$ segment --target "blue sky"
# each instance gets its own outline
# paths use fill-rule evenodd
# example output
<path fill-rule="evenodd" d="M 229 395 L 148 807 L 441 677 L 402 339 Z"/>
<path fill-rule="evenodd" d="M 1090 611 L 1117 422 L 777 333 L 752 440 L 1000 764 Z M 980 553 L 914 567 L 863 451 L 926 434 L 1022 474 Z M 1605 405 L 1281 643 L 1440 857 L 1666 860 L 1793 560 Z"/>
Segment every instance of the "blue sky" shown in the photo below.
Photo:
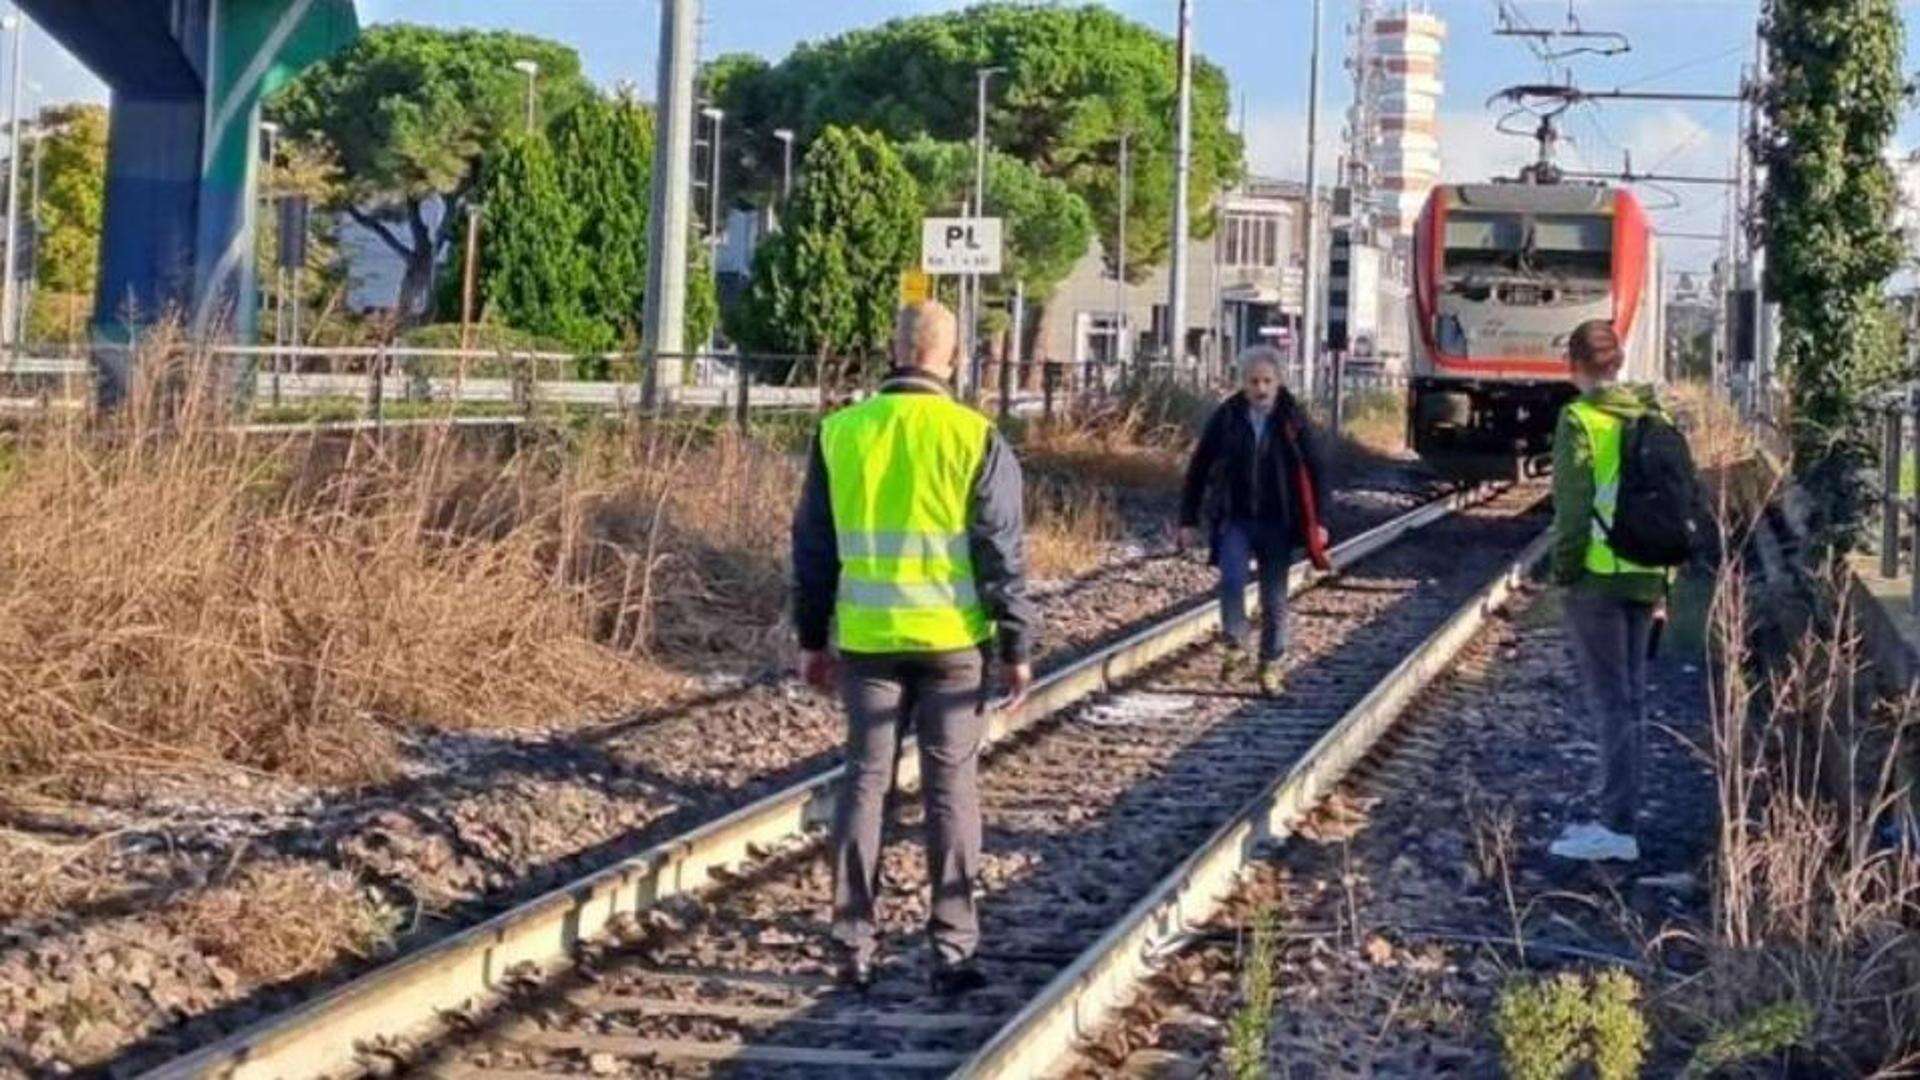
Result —
<path fill-rule="evenodd" d="M 1624 56 L 1571 61 L 1577 82 L 1588 87 L 1731 92 L 1752 52 L 1757 0 L 1574 0 L 1573 10 L 1588 29 L 1619 30 L 1631 39 L 1632 51 Z M 1258 171 L 1298 176 L 1303 168 L 1309 20 L 1307 0 L 1196 0 L 1198 47 L 1226 70 L 1238 94 L 1245 95 L 1250 159 Z M 580 49 L 591 77 L 605 84 L 629 78 L 651 92 L 660 0 L 358 0 L 365 23 L 396 21 L 509 28 L 555 37 Z M 1427 6 L 1449 21 L 1450 38 L 1444 63 L 1448 92 L 1442 108 L 1444 153 L 1449 178 L 1470 179 L 1513 168 L 1531 154 L 1529 143 L 1496 134 L 1484 101 L 1499 87 L 1515 81 L 1539 81 L 1545 71 L 1521 42 L 1494 36 L 1495 0 L 1429 0 Z M 1731 155 L 1734 105 L 1613 105 L 1571 113 L 1569 163 L 1616 169 L 1629 148 L 1638 169 L 1725 175 Z M 705 0 L 703 54 L 746 50 L 777 58 L 798 42 L 903 15 L 966 6 L 949 0 Z M 1341 63 L 1353 0 L 1326 0 L 1322 143 L 1331 158 L 1351 89 Z M 43 100 L 104 96 L 100 85 L 38 34 L 30 39 L 29 75 Z M 1667 230 L 1717 232 L 1724 206 L 1719 188 L 1679 188 L 1680 205 L 1657 214 Z M 1108 0 L 1107 6 L 1170 32 L 1176 0 Z M 1539 26 L 1564 24 L 1568 0 L 1516 0 L 1525 17 Z M 1677 264 L 1703 267 L 1713 252 L 1710 243 L 1673 241 L 1668 247 Z M 1920 146 L 1920 116 L 1910 116 L 1901 133 L 1900 151 Z M 1909 41 L 1909 68 L 1920 68 L 1920 51 Z M 1920 5 L 1914 0 L 1901 6 L 1910 24 Z M 1648 192 L 1649 205 L 1669 201 L 1665 195 Z"/>

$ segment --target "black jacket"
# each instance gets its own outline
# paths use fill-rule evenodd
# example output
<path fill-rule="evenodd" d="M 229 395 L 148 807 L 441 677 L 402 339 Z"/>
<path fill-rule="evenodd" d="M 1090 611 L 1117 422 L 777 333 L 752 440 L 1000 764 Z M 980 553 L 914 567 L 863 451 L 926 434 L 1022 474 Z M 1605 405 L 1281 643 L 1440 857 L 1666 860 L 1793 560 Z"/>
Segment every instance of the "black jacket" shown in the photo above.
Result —
<path fill-rule="evenodd" d="M 1288 536 L 1298 537 L 1302 523 L 1292 480 L 1296 469 L 1304 463 L 1322 519 L 1328 505 L 1325 473 L 1311 426 L 1292 395 L 1282 388 L 1270 415 L 1263 450 L 1258 454 L 1245 393 L 1237 392 L 1220 405 L 1209 419 L 1189 464 L 1179 518 L 1183 526 L 1200 526 L 1206 503 L 1208 524 L 1217 526 L 1223 520 L 1257 520 L 1281 524 Z"/>
<path fill-rule="evenodd" d="M 1029 660 L 1037 621 L 1025 583 L 1024 486 L 1019 460 L 998 431 L 989 431 L 985 456 L 974 481 L 969 527 L 970 551 L 977 591 L 997 627 L 996 646 L 1002 659 L 1013 664 Z M 819 439 L 816 434 L 799 505 L 793 523 L 794 617 L 801 647 L 818 651 L 826 648 L 839 585 L 840 569 L 829 479 Z M 880 393 L 946 393 L 942 383 L 914 372 L 895 370 L 879 389 Z"/>

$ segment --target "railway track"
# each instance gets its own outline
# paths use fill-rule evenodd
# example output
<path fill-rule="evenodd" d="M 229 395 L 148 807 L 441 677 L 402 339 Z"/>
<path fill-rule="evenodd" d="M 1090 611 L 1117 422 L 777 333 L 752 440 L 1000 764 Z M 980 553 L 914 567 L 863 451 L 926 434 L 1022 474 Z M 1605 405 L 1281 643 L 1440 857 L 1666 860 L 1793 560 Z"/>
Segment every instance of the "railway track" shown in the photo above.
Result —
<path fill-rule="evenodd" d="M 389 1074 L 405 1066 L 425 1075 L 503 1080 L 558 1075 L 937 1073 L 1026 1075 L 1064 1055 L 1134 984 L 1153 944 L 1200 917 L 1253 849 L 1278 835 L 1369 748 L 1404 703 L 1475 631 L 1518 564 L 1538 554 L 1538 490 L 1454 493 L 1342 545 L 1339 575 L 1323 583 L 1295 568 L 1296 615 L 1288 694 L 1271 702 L 1215 685 L 1209 656 L 1192 648 L 1216 627 L 1212 607 L 1199 603 L 1045 678 L 1022 715 L 997 717 L 982 787 L 987 823 L 983 964 L 994 986 L 954 1003 L 926 997 L 916 809 L 902 805 L 886 859 L 885 935 L 890 947 L 875 988 L 863 997 L 835 989 L 825 946 L 826 868 L 810 855 L 820 825 L 830 818 L 840 770 L 833 769 L 394 964 L 303 1007 L 147 1074 L 156 1077 Z M 912 754 L 902 756 L 902 781 L 916 780 Z"/>

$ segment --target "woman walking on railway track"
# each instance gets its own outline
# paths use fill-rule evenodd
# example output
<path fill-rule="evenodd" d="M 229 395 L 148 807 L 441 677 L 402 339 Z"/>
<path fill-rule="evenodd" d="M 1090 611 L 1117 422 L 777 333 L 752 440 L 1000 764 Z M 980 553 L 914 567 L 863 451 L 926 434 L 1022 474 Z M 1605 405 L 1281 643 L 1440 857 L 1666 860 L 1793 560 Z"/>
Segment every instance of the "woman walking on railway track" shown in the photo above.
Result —
<path fill-rule="evenodd" d="M 1594 320 L 1581 324 L 1570 337 L 1569 353 L 1574 381 L 1582 393 L 1561 411 L 1554 446 L 1552 578 L 1564 591 L 1566 625 L 1580 677 L 1583 704 L 1593 723 L 1599 748 L 1598 821 L 1571 822 L 1549 848 L 1552 855 L 1581 861 L 1638 860 L 1639 848 L 1635 833 L 1642 786 L 1649 658 L 1654 624 L 1665 602 L 1669 580 L 1666 568 L 1629 561 L 1615 547 L 1623 542 L 1621 528 L 1630 509 L 1623 494 L 1625 448 L 1641 418 L 1664 416 L 1652 388 L 1617 383 L 1625 356 L 1614 327 L 1606 320 Z"/>
<path fill-rule="evenodd" d="M 1316 563 L 1324 567 L 1329 536 L 1320 516 L 1326 504 L 1325 474 L 1306 415 L 1282 384 L 1283 356 L 1270 346 L 1253 346 L 1238 359 L 1242 388 L 1219 406 L 1208 421 L 1189 463 L 1180 512 L 1180 540 L 1183 547 L 1196 546 L 1202 521 L 1207 522 L 1211 560 L 1220 570 L 1219 593 L 1224 641 L 1223 683 L 1245 676 L 1250 629 L 1244 602 L 1250 562 L 1258 566 L 1261 624 L 1256 680 L 1263 695 L 1277 696 L 1283 688 L 1279 665 L 1286 645 L 1287 575 L 1296 545 L 1306 548 Z"/>

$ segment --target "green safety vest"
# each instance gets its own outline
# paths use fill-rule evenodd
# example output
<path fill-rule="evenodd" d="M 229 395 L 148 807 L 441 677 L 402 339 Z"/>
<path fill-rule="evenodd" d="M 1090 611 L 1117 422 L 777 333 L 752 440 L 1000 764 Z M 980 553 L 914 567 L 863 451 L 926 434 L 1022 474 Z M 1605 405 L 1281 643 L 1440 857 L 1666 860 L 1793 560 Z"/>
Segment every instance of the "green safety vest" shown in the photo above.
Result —
<path fill-rule="evenodd" d="M 1594 497 L 1585 562 L 1585 570 L 1594 575 L 1665 574 L 1664 569 L 1641 565 L 1619 556 L 1608 543 L 1607 530 L 1613 525 L 1618 502 L 1626 421 L 1577 398 L 1566 407 L 1586 434 L 1592 457 Z"/>
<path fill-rule="evenodd" d="M 993 637 L 993 626 L 976 590 L 968 534 L 975 483 L 986 454 L 992 424 L 984 416 L 936 393 L 883 393 L 859 405 L 837 412 L 822 425 L 821 446 L 829 484 L 841 568 L 836 610 L 837 638 L 841 650 L 853 653 L 944 652 L 974 647 Z"/>

